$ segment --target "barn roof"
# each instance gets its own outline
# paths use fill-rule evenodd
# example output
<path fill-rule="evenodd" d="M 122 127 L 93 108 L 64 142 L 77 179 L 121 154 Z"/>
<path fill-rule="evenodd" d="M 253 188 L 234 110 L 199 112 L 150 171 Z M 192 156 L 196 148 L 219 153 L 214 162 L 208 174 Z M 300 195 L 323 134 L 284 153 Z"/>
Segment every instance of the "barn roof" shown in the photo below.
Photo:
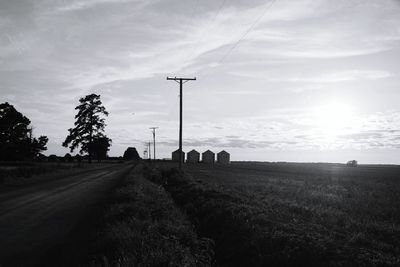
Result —
<path fill-rule="evenodd" d="M 201 154 L 199 152 L 193 149 L 193 151 L 192 149 L 189 153 L 188 151 L 188 154 L 196 153 L 197 154 Z"/>
<path fill-rule="evenodd" d="M 209 150 L 206 151 L 202 153 L 205 154 L 211 154 L 209 153 L 215 154 L 215 153 Z"/>
<path fill-rule="evenodd" d="M 217 154 L 225 154 L 229 155 L 229 153 L 224 150 L 221 151 Z"/>

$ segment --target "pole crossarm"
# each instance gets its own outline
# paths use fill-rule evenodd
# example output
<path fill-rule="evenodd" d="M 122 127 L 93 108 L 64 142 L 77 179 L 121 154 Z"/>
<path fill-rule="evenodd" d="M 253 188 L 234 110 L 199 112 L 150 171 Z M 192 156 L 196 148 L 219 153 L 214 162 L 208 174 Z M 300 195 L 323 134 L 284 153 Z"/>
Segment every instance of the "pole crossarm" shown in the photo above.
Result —
<path fill-rule="evenodd" d="M 182 131 L 183 111 L 182 113 L 183 107 L 183 84 L 189 81 L 195 81 L 196 79 L 196 77 L 192 78 L 185 78 L 179 77 L 181 78 L 175 77 L 167 77 L 167 80 L 172 80 L 179 83 L 180 85 L 180 114 L 179 137 L 179 169 L 181 169 L 182 163 L 184 159 L 182 157 Z"/>
<path fill-rule="evenodd" d="M 167 80 L 171 80 L 178 81 L 182 80 L 183 81 L 189 81 L 196 80 L 196 77 L 192 78 L 185 78 L 171 77 L 167 77 Z"/>

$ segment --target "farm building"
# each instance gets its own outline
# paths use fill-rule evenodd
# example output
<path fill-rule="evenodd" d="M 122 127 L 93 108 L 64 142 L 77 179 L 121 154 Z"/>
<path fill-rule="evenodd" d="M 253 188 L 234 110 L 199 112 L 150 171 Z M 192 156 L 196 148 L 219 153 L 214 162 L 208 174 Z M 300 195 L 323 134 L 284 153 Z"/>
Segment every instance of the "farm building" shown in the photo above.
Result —
<path fill-rule="evenodd" d="M 223 150 L 224 151 L 222 151 L 217 154 L 217 162 L 221 164 L 229 164 L 230 162 L 230 154 L 227 152 Z"/>
<path fill-rule="evenodd" d="M 214 163 L 215 161 L 215 153 L 209 150 L 208 150 L 202 153 L 202 162 L 207 163 Z"/>
<path fill-rule="evenodd" d="M 191 150 L 191 151 L 187 153 L 187 162 L 190 163 L 198 163 L 200 160 L 200 153 L 195 150 Z"/>
<path fill-rule="evenodd" d="M 348 161 L 346 165 L 352 167 L 357 167 L 358 163 L 356 160 L 351 160 L 349 161 Z"/>
<path fill-rule="evenodd" d="M 179 162 L 179 149 L 173 152 L 172 153 L 172 161 Z M 185 152 L 182 151 L 182 162 L 184 162 L 185 156 Z"/>

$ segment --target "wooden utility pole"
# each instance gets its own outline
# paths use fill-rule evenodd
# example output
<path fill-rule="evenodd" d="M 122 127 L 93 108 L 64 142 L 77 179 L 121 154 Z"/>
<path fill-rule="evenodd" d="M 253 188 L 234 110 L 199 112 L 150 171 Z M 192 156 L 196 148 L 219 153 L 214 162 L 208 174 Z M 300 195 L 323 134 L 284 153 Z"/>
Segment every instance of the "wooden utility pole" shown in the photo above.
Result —
<path fill-rule="evenodd" d="M 154 150 L 153 156 L 155 162 L 156 159 L 156 145 L 155 141 L 156 129 L 158 129 L 158 127 L 151 127 L 148 129 L 152 129 L 153 135 L 153 150 L 154 148 L 153 152 Z"/>
<path fill-rule="evenodd" d="M 180 84 L 180 116 L 179 135 L 179 169 L 181 169 L 182 164 L 183 160 L 182 155 L 182 115 L 183 97 L 183 84 L 189 81 L 192 81 L 197 79 L 195 78 L 179 78 L 175 77 L 173 78 L 167 77 L 167 80 L 172 80 Z"/>
<path fill-rule="evenodd" d="M 148 157 L 149 155 L 148 159 L 151 160 L 151 142 L 147 142 L 148 148 Z"/>

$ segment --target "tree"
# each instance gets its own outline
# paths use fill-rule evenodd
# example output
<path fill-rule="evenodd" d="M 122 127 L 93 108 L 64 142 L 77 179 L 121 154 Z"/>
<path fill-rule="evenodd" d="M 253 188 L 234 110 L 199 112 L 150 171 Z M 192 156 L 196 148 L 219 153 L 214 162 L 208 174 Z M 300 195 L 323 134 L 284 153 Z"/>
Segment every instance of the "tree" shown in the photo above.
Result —
<path fill-rule="evenodd" d="M 29 119 L 19 112 L 11 105 L 7 102 L 0 104 L 0 160 L 24 160 L 28 159 L 31 160 L 39 155 L 41 151 L 47 150 L 46 145 L 49 139 L 45 136 L 40 136 L 38 139 L 33 137 L 33 127 L 29 125 L 31 123 Z"/>
<path fill-rule="evenodd" d="M 73 158 L 71 154 L 70 153 L 66 153 L 64 156 L 64 160 L 67 162 L 73 162 Z"/>
<path fill-rule="evenodd" d="M 52 154 L 48 156 L 48 162 L 58 162 L 59 160 L 59 158 L 54 154 Z"/>
<path fill-rule="evenodd" d="M 128 147 L 125 152 L 124 151 L 123 158 L 126 160 L 139 160 L 140 158 L 140 157 L 136 149 L 137 148 L 132 147 Z"/>
<path fill-rule="evenodd" d="M 102 159 L 106 159 L 109 148 L 111 145 L 112 140 L 110 139 L 106 136 L 101 136 L 103 137 L 94 137 L 92 144 L 92 148 L 91 151 L 93 152 L 93 156 L 100 162 Z"/>
<path fill-rule="evenodd" d="M 42 151 L 47 150 L 47 148 L 46 146 L 48 141 L 48 137 L 46 136 L 40 136 L 38 139 L 34 138 L 32 139 L 31 137 L 31 154 L 33 158 L 36 158 L 39 154 Z"/>
<path fill-rule="evenodd" d="M 69 147 L 72 153 L 76 148 L 80 147 L 80 153 L 88 153 L 89 164 L 90 163 L 93 155 L 93 148 L 94 150 L 93 142 L 95 138 L 99 138 L 106 137 L 103 132 L 106 125 L 104 120 L 101 116 L 108 116 L 108 113 L 102 103 L 100 99 L 100 95 L 91 94 L 84 97 L 79 100 L 80 103 L 75 109 L 79 111 L 75 117 L 76 120 L 74 124 L 76 127 L 68 129 L 69 133 L 62 145 L 65 147 Z"/>

